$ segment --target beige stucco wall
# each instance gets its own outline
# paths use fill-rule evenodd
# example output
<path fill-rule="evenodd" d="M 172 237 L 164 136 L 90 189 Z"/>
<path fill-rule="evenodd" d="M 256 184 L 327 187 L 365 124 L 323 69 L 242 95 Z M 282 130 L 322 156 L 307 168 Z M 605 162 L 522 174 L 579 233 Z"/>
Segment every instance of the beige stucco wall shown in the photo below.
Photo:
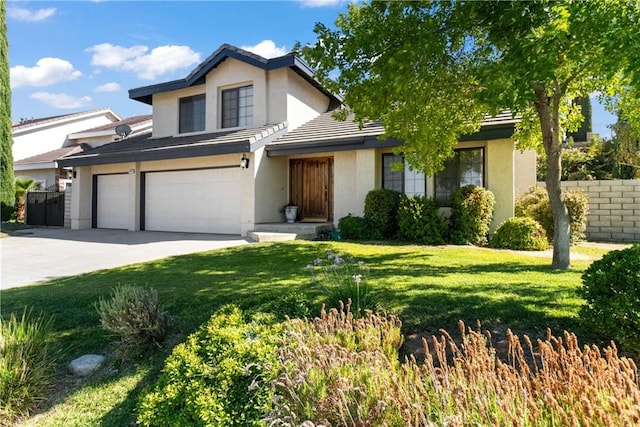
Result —
<path fill-rule="evenodd" d="M 495 205 L 494 209 L 493 220 L 490 226 L 490 232 L 494 232 L 499 225 L 506 220 L 514 215 L 515 178 L 514 173 L 515 155 L 514 144 L 511 140 L 505 139 L 499 140 L 491 140 L 486 143 L 486 183 L 487 189 L 493 192 L 495 197 Z"/>
<path fill-rule="evenodd" d="M 207 74 L 205 84 L 174 91 L 165 92 L 153 95 L 153 137 L 178 136 L 179 114 L 179 98 L 202 94 L 206 94 L 206 117 L 205 130 L 199 133 L 213 132 L 221 128 L 221 92 L 227 89 L 249 85 L 253 86 L 253 126 L 260 126 L 288 121 L 290 131 L 326 111 L 329 105 L 329 98 L 316 89 L 296 73 L 287 68 L 266 71 L 235 59 L 229 58 Z"/>
<path fill-rule="evenodd" d="M 285 157 L 276 157 L 268 158 L 264 149 L 261 149 L 252 154 L 252 161 L 256 168 L 252 170 L 255 178 L 255 223 L 261 223 L 282 222 L 284 219 L 284 215 L 281 211 L 282 207 L 288 203 L 288 178 L 289 172 L 288 159 Z"/>
<path fill-rule="evenodd" d="M 524 151 L 516 150 L 514 154 L 515 186 L 515 190 L 516 198 L 525 194 L 529 188 L 536 185 L 536 151 L 529 149 Z"/>
<path fill-rule="evenodd" d="M 286 69 L 288 79 L 286 106 L 286 119 L 288 122 L 288 129 L 291 131 L 312 119 L 322 113 L 327 111 L 329 104 L 329 99 L 292 70 Z"/>

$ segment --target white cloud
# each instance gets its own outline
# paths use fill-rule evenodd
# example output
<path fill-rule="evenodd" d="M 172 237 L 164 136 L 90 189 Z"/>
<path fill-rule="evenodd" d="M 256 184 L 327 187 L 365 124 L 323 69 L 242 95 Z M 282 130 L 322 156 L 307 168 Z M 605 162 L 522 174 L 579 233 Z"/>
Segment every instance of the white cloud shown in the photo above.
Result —
<path fill-rule="evenodd" d="M 338 6 L 345 3 L 350 0 L 298 0 L 298 2 L 303 5 L 301 6 L 313 8 L 320 7 L 333 7 Z"/>
<path fill-rule="evenodd" d="M 74 69 L 74 66 L 68 61 L 58 58 L 45 57 L 39 60 L 34 67 L 27 67 L 20 65 L 10 68 L 10 82 L 11 88 L 16 88 L 22 86 L 47 86 L 62 82 L 75 80 L 83 74 L 79 71 Z"/>
<path fill-rule="evenodd" d="M 116 92 L 121 90 L 121 86 L 118 83 L 114 82 L 110 82 L 94 88 L 94 92 Z"/>
<path fill-rule="evenodd" d="M 29 97 L 35 99 L 45 104 L 55 108 L 64 109 L 72 109 L 86 107 L 92 104 L 92 98 L 87 96 L 78 98 L 62 93 L 55 94 L 46 92 L 36 92 Z"/>
<path fill-rule="evenodd" d="M 54 15 L 57 9 L 53 8 L 50 8 L 34 10 L 34 11 L 27 9 L 16 7 L 7 7 L 7 16 L 18 21 L 29 22 L 38 22 L 46 19 Z"/>
<path fill-rule="evenodd" d="M 200 55 L 187 46 L 175 46 L 171 45 L 155 47 L 148 53 L 149 47 L 141 45 L 132 46 L 128 48 L 107 43 L 103 43 L 91 47 L 85 50 L 93 53 L 91 65 L 100 66 L 117 71 L 134 72 L 139 78 L 152 80 L 163 74 L 186 68 L 200 62 Z"/>
<path fill-rule="evenodd" d="M 241 49 L 243 49 L 266 58 L 273 58 L 285 55 L 288 53 L 288 49 L 284 46 L 278 47 L 275 44 L 272 40 L 264 40 L 253 46 L 241 46 Z"/>

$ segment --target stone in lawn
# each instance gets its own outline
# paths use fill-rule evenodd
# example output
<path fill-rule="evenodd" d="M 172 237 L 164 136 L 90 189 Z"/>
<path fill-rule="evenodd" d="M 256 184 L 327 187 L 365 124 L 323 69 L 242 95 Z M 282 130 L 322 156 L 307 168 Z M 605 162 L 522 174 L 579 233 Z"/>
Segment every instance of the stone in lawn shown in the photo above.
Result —
<path fill-rule="evenodd" d="M 79 357 L 70 362 L 69 367 L 70 371 L 75 375 L 84 377 L 90 375 L 96 371 L 101 365 L 105 361 L 105 356 L 94 354 L 90 354 Z"/>

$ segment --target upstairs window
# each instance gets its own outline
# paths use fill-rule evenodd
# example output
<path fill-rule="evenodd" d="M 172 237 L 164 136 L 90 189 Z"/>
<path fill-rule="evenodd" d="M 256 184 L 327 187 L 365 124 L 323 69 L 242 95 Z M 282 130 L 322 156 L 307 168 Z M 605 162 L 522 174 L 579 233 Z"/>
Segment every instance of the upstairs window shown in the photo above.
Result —
<path fill-rule="evenodd" d="M 193 96 L 179 99 L 179 133 L 184 133 L 202 131 L 205 129 L 205 94 Z"/>
<path fill-rule="evenodd" d="M 252 85 L 230 89 L 222 91 L 222 128 L 238 127 L 243 126 L 249 126 L 253 124 L 253 86 Z"/>
<path fill-rule="evenodd" d="M 456 150 L 453 158 L 446 162 L 444 170 L 435 175 L 435 196 L 440 206 L 450 206 L 450 198 L 453 192 L 462 187 L 469 185 L 475 185 L 481 187 L 485 187 L 484 176 L 484 148 L 473 148 L 471 149 L 462 149 Z"/>

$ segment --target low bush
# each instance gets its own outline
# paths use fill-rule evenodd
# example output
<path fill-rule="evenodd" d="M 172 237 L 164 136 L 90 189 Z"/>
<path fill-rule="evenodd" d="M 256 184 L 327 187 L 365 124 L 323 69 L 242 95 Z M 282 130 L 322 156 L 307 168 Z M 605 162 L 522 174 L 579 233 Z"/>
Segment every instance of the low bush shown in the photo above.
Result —
<path fill-rule="evenodd" d="M 398 212 L 398 236 L 400 239 L 423 244 L 436 245 L 445 243 L 445 238 L 447 231 L 447 222 L 440 214 L 437 202 L 433 199 L 420 196 L 408 197 L 403 196 L 400 202 Z"/>
<path fill-rule="evenodd" d="M 366 310 L 378 310 L 378 300 L 369 283 L 367 277 L 369 270 L 363 261 L 356 262 L 352 256 L 333 253 L 330 249 L 326 259 L 316 258 L 312 263 L 307 265 L 307 269 L 311 271 L 313 283 L 322 285 L 326 298 L 326 305 L 334 308 L 344 304 L 352 305 L 354 312 L 357 316 L 363 315 Z"/>
<path fill-rule="evenodd" d="M 549 242 L 552 242 L 554 233 L 553 218 L 551 207 L 546 189 L 536 186 L 530 188 L 526 194 L 516 200 L 515 209 L 515 216 L 520 217 L 528 217 L 537 221 L 545 230 Z M 568 212 L 570 224 L 570 243 L 574 244 L 584 239 L 584 234 L 587 225 L 588 207 L 588 198 L 582 191 L 564 191 L 563 196 Z"/>
<path fill-rule="evenodd" d="M 462 187 L 454 192 L 451 197 L 450 235 L 450 239 L 452 243 L 460 245 L 483 245 L 487 243 L 487 237 L 495 203 L 495 198 L 492 192 L 477 186 L 470 185 Z"/>
<path fill-rule="evenodd" d="M 155 347 L 159 347 L 165 338 L 167 332 L 169 317 L 159 306 L 158 301 L 157 291 L 150 289 L 145 289 L 130 285 L 122 285 L 113 289 L 110 299 L 101 298 L 96 306 L 98 312 L 100 316 L 101 324 L 105 329 L 119 337 L 116 349 L 116 356 L 121 360 L 143 356 Z"/>
<path fill-rule="evenodd" d="M 39 403 L 45 400 L 47 394 L 52 387 L 55 364 L 55 359 L 46 338 L 49 332 L 51 324 L 51 319 L 45 319 L 42 315 L 34 317 L 30 311 L 25 310 L 19 319 L 13 312 L 7 320 L 0 318 L 0 425 L 12 425 L 17 417 L 27 415 L 36 408 Z"/>
<path fill-rule="evenodd" d="M 394 237 L 397 230 L 397 213 L 400 200 L 400 193 L 386 189 L 377 189 L 369 192 L 365 198 L 364 217 L 369 230 L 370 237 L 375 239 L 390 238 Z"/>
<path fill-rule="evenodd" d="M 580 318 L 592 329 L 606 336 L 614 339 L 621 344 L 624 350 L 640 355 L 640 242 L 630 248 L 609 252 L 603 258 L 592 263 L 583 274 L 583 285 L 580 291 L 586 302 L 580 312 Z"/>
<path fill-rule="evenodd" d="M 263 426 L 262 418 L 271 408 L 273 393 L 271 383 L 277 375 L 277 362 L 276 355 L 279 332 L 279 326 L 266 317 L 256 317 L 246 322 L 240 309 L 229 304 L 216 311 L 210 320 L 184 342 L 175 347 L 155 385 L 145 391 L 138 404 L 138 423 L 145 426 Z"/>
<path fill-rule="evenodd" d="M 500 225 L 489 243 L 490 247 L 495 248 L 538 251 L 547 249 L 548 244 L 546 234 L 542 226 L 532 219 L 527 217 L 512 217 Z"/>
<path fill-rule="evenodd" d="M 277 297 L 268 296 L 266 301 L 252 308 L 250 312 L 257 313 L 263 313 L 272 314 L 277 321 L 283 321 L 287 318 L 305 318 L 312 317 L 312 313 L 317 312 L 317 306 L 314 310 L 314 305 L 304 293 L 297 291 L 293 291 Z"/>
<path fill-rule="evenodd" d="M 348 216 L 340 218 L 338 223 L 338 227 L 341 233 L 341 238 L 346 239 L 359 240 L 368 238 L 368 232 L 366 223 L 364 218 L 355 216 L 348 215 Z"/>

